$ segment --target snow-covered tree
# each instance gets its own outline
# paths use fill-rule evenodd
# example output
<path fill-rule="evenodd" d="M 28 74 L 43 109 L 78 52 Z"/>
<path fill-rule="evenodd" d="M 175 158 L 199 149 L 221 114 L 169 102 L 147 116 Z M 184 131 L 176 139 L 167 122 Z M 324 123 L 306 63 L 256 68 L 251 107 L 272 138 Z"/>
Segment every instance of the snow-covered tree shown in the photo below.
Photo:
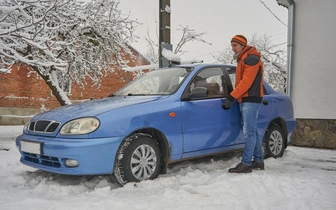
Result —
<path fill-rule="evenodd" d="M 222 50 L 211 54 L 213 58 L 217 61 L 221 63 L 230 64 L 235 64 L 236 61 L 233 58 L 233 54 L 234 54 L 231 48 L 231 46 L 226 46 L 225 49 Z"/>
<path fill-rule="evenodd" d="M 94 0 L 87 2 L 72 0 L 4 0 L 0 2 L 0 71 L 5 72 L 9 70 L 14 63 L 24 63 L 30 65 L 32 71 L 34 71 L 42 77 L 50 88 L 61 105 L 71 104 L 70 101 L 59 86 L 59 82 L 65 79 L 84 85 L 88 77 L 92 80 L 94 85 L 99 86 L 100 80 L 103 75 L 108 72 L 113 72 L 116 65 L 125 67 L 127 62 L 124 56 L 132 54 L 128 47 L 127 43 L 132 41 L 134 27 L 137 23 L 122 15 L 118 7 L 119 1 L 115 0 Z"/>
<path fill-rule="evenodd" d="M 274 45 L 270 36 L 266 35 L 260 36 L 254 33 L 251 39 L 248 38 L 248 45 L 255 46 L 257 50 L 261 53 L 264 67 L 264 79 L 276 90 L 285 92 L 286 88 L 286 61 L 287 55 L 286 50 L 281 47 L 283 45 Z M 224 63 L 234 64 L 236 61 L 233 60 L 233 52 L 230 46 L 228 46 L 223 50 L 212 54 L 214 59 L 219 62 Z"/>
<path fill-rule="evenodd" d="M 159 36 L 157 31 L 156 36 L 156 41 L 152 39 L 148 31 L 145 39 L 147 43 L 148 48 L 146 52 L 144 54 L 152 63 L 157 64 L 159 63 L 159 56 L 158 52 L 159 46 Z"/>
<path fill-rule="evenodd" d="M 285 43 L 276 45 L 272 43 L 272 37 L 267 35 L 259 36 L 255 33 L 250 40 L 251 45 L 255 46 L 261 53 L 264 67 L 265 71 L 264 77 L 267 82 L 272 85 L 275 90 L 286 92 L 286 79 L 287 77 L 286 72 L 287 66 L 286 68 L 287 62 L 287 52 L 285 48 L 286 47 Z"/>
<path fill-rule="evenodd" d="M 172 52 L 175 54 L 180 56 L 187 52 L 188 51 L 183 51 L 183 48 L 187 43 L 195 41 L 202 42 L 210 45 L 212 44 L 206 41 L 202 38 L 206 33 L 207 32 L 197 32 L 194 30 L 189 28 L 189 26 L 182 26 L 180 25 L 178 29 L 175 30 L 180 31 L 182 31 L 181 37 L 175 46 Z M 148 47 L 149 47 L 147 51 L 146 51 L 144 55 L 153 63 L 159 63 L 159 57 L 158 53 L 159 45 L 159 40 L 158 29 L 156 35 L 155 39 L 153 39 L 150 35 L 148 31 L 145 39 L 146 39 Z"/>
<path fill-rule="evenodd" d="M 191 42 L 196 41 L 205 43 L 209 45 L 213 45 L 202 38 L 205 34 L 206 36 L 206 32 L 197 32 L 193 29 L 190 29 L 189 26 L 181 26 L 180 24 L 180 28 L 176 30 L 178 30 L 182 31 L 182 35 L 176 46 L 174 50 L 174 54 L 181 55 L 185 53 L 187 51 L 183 51 L 183 46 L 188 43 Z"/>

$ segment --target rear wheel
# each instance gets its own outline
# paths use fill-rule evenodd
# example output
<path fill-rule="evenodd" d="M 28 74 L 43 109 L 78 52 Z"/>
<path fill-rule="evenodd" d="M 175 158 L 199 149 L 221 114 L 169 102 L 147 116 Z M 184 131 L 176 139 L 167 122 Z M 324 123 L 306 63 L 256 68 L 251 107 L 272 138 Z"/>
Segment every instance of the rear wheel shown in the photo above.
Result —
<path fill-rule="evenodd" d="M 149 135 L 141 133 L 137 133 L 124 140 L 121 146 L 118 151 L 116 158 L 114 170 L 114 174 L 116 179 L 122 186 L 128 182 L 138 182 L 144 180 L 157 178 L 159 174 L 160 170 L 160 164 L 161 160 L 159 147 L 157 142 Z"/>
<path fill-rule="evenodd" d="M 276 124 L 271 124 L 268 128 L 264 137 L 263 145 L 264 149 L 264 154 L 265 158 L 270 157 L 276 158 L 281 157 L 283 156 L 286 145 L 285 138 L 284 134 L 280 126 Z"/>

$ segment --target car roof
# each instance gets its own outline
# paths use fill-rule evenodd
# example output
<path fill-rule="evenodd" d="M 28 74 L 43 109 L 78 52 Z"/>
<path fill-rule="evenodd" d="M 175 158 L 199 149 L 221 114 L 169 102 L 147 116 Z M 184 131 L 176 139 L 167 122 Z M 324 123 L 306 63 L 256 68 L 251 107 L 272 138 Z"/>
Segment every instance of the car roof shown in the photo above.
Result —
<path fill-rule="evenodd" d="M 197 67 L 201 68 L 204 67 L 210 67 L 212 66 L 216 67 L 220 66 L 225 67 L 235 68 L 236 66 L 231 64 L 227 64 L 217 63 L 213 64 L 205 63 L 194 63 L 192 64 L 183 64 L 171 66 L 170 67 Z"/>

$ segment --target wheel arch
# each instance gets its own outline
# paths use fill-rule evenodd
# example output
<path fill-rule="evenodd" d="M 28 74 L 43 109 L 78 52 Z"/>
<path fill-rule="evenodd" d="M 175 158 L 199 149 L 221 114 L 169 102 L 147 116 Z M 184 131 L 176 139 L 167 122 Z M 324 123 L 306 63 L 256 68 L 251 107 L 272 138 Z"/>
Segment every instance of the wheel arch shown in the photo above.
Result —
<path fill-rule="evenodd" d="M 165 174 L 167 171 L 168 165 L 170 158 L 171 150 L 170 152 L 170 147 L 168 141 L 166 137 L 160 130 L 153 128 L 142 128 L 135 131 L 134 131 L 124 138 L 126 139 L 130 136 L 131 136 L 138 133 L 142 133 L 150 135 L 154 140 L 158 143 L 161 154 L 161 165 L 160 174 Z"/>

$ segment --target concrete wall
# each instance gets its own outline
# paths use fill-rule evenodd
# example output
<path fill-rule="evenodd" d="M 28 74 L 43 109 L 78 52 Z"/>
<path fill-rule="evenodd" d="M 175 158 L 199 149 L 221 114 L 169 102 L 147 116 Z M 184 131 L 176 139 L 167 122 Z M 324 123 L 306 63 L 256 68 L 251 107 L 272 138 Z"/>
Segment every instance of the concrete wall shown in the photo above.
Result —
<path fill-rule="evenodd" d="M 335 109 L 336 99 L 336 66 L 335 62 L 336 50 L 336 0 L 295 0 L 295 9 L 294 64 L 292 74 L 292 87 L 291 96 L 293 101 L 295 117 L 305 119 L 336 119 L 336 113 Z"/>
<path fill-rule="evenodd" d="M 0 107 L 0 125 L 23 125 L 27 123 L 31 118 L 32 117 L 37 114 L 40 113 L 41 110 L 40 109 L 28 108 L 18 108 L 4 107 Z"/>
<path fill-rule="evenodd" d="M 336 114 L 335 110 L 336 98 L 336 67 L 335 63 L 336 47 L 335 35 L 336 33 L 336 0 L 294 0 L 295 4 L 294 19 L 294 40 L 293 47 L 294 51 L 291 89 L 291 95 L 294 107 L 294 116 L 297 120 L 297 126 L 291 138 L 291 145 L 306 146 L 322 148 L 332 148 L 336 149 Z M 289 20 L 291 19 L 289 13 Z"/>

